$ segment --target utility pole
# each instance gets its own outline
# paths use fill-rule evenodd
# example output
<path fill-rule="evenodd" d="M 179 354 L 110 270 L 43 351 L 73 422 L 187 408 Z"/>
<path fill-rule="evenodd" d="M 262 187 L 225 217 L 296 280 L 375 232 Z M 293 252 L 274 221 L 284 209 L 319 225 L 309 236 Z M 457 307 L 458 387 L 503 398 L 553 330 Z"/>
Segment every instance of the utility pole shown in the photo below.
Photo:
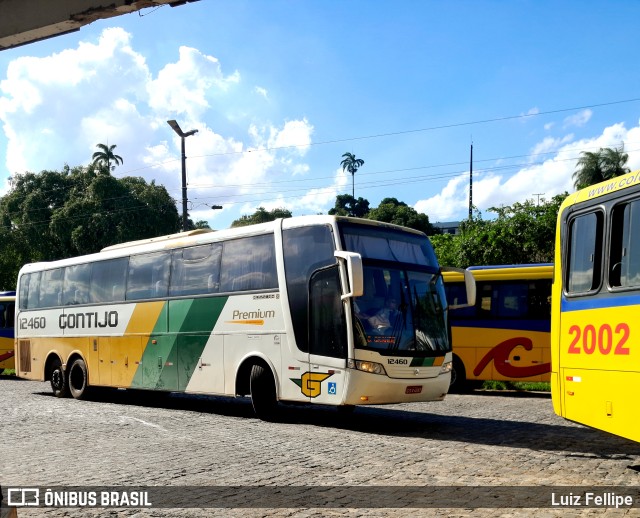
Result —
<path fill-rule="evenodd" d="M 540 197 L 541 196 L 542 196 L 546 193 L 533 193 L 534 196 L 537 196 L 537 206 L 539 205 Z"/>
<path fill-rule="evenodd" d="M 472 196 L 473 172 L 473 143 L 471 143 L 470 150 L 470 169 L 469 192 L 469 220 L 473 219 L 472 218 L 472 209 L 473 205 Z"/>
<path fill-rule="evenodd" d="M 175 120 L 166 121 L 181 138 L 181 150 L 182 172 L 182 230 L 187 231 L 187 196 L 186 173 L 186 164 L 185 141 L 186 138 L 198 132 L 198 129 L 191 130 L 187 132 L 183 132 L 178 124 Z"/>

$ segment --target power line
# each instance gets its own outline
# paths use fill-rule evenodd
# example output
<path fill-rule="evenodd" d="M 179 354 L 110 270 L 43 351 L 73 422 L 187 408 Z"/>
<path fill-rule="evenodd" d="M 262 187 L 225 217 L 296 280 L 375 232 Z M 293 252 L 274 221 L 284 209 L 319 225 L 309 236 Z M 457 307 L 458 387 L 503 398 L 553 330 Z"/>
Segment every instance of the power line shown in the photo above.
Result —
<path fill-rule="evenodd" d="M 254 191 L 247 193 L 230 194 L 215 196 L 201 196 L 193 197 L 190 201 L 194 203 L 208 200 L 218 204 L 256 203 L 281 199 L 288 199 L 300 197 L 300 194 L 293 194 L 314 190 L 320 194 L 327 194 L 337 190 L 335 186 L 310 185 L 296 189 L 287 189 L 288 196 L 277 196 L 273 198 L 264 199 L 273 195 L 282 195 L 282 189 L 268 190 L 258 193 Z M 389 179 L 360 182 L 360 187 L 365 190 L 430 181 L 442 181 L 466 174 L 468 169 L 459 169 L 451 172 L 411 176 L 400 179 L 395 176 Z M 468 165 L 466 161 L 449 163 L 370 172 L 361 174 L 360 177 L 371 177 L 386 174 L 454 166 Z M 275 184 L 316 181 L 335 178 L 335 175 L 310 179 L 294 179 L 261 183 L 223 185 L 226 188 L 253 188 Z M 507 165 L 488 167 L 473 170 L 477 174 L 499 171 L 505 171 L 541 165 L 544 161 L 530 162 L 519 162 Z M 550 155 L 558 155 L 557 151 L 475 160 L 475 163 L 492 162 L 522 158 L 542 157 Z M 221 185 L 209 184 L 202 185 L 190 184 L 190 188 L 202 190 L 208 188 L 220 189 Z M 115 201 L 123 199 L 131 199 L 131 195 L 104 199 L 103 201 Z M 562 159 L 556 158 L 556 161 L 576 161 L 578 157 L 572 156 Z M 27 211 L 32 214 L 38 211 L 50 210 L 49 206 Z M 10 216 L 20 216 L 23 212 L 9 215 Z M 639 151 L 640 149 L 633 149 L 629 152 Z M 177 188 L 168 192 L 178 192 Z M 253 199 L 238 199 L 249 197 Z M 112 211 L 106 211 L 103 213 L 112 213 Z M 55 190 L 43 192 L 54 192 Z"/>
<path fill-rule="evenodd" d="M 549 115 L 573 111 L 638 102 L 640 98 L 633 98 L 624 100 L 613 101 L 588 105 L 507 116 L 497 117 L 472 121 L 466 121 L 422 128 L 396 131 L 360 136 L 323 140 L 315 142 L 249 149 L 238 151 L 230 151 L 198 155 L 189 155 L 190 159 L 237 155 L 241 154 L 300 148 L 340 143 L 402 135 L 446 129 L 497 122 L 530 118 L 545 115 Z M 149 169 L 160 167 L 181 160 L 177 158 L 121 172 L 113 176 L 125 175 Z"/>

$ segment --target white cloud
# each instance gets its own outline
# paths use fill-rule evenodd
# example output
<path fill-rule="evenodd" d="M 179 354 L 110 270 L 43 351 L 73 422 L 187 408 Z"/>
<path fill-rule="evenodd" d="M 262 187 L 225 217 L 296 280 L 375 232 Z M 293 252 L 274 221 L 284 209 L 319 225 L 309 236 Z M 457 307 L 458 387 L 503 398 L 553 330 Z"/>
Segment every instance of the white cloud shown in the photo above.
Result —
<path fill-rule="evenodd" d="M 577 159 L 581 151 L 598 149 L 602 147 L 616 147 L 625 142 L 625 149 L 629 155 L 628 167 L 633 170 L 640 168 L 640 150 L 637 149 L 640 142 L 640 125 L 627 130 L 622 122 L 603 129 L 600 136 L 574 141 L 566 137 L 559 139 L 543 140 L 533 149 L 555 149 L 556 155 L 540 164 L 526 166 L 512 175 L 502 175 L 492 172 L 474 174 L 473 187 L 473 202 L 482 212 L 493 206 L 507 205 L 537 198 L 537 194 L 544 194 L 544 198 L 549 199 L 557 194 L 574 191 L 572 177 Z M 429 198 L 419 201 L 414 205 L 415 209 L 428 215 L 432 222 L 462 219 L 468 214 L 468 172 L 451 180 L 441 192 Z"/>
<path fill-rule="evenodd" d="M 262 87 L 256 86 L 255 85 L 254 90 L 255 92 L 266 99 L 268 99 L 268 93 L 266 89 Z"/>
<path fill-rule="evenodd" d="M 132 50 L 129 44 L 130 36 L 121 29 L 105 29 L 96 44 L 82 42 L 76 48 L 41 58 L 20 57 L 8 65 L 7 78 L 0 82 L 0 115 L 8 142 L 7 149 L 6 166 L 10 173 L 48 169 L 59 169 L 66 163 L 73 165 L 88 162 L 97 143 L 115 142 L 117 138 L 126 138 L 127 134 L 120 135 L 115 129 L 130 124 L 123 117 L 136 117 L 136 103 L 140 100 L 139 85 L 147 82 L 149 74 L 144 58 Z M 130 156 L 136 145 L 133 141 L 118 140 L 118 149 Z M 103 130 L 92 134 L 87 133 L 87 124 Z M 139 135 L 139 128 L 132 128 L 128 135 Z"/>
<path fill-rule="evenodd" d="M 216 57 L 205 55 L 196 49 L 182 46 L 179 50 L 179 62 L 167 64 L 158 74 L 157 78 L 148 82 L 147 87 L 149 99 L 149 106 L 159 112 L 174 113 L 188 120 L 196 120 L 201 117 L 210 106 L 210 101 L 216 94 L 225 93 L 229 90 L 231 86 L 240 82 L 240 75 L 238 71 L 226 77 L 223 73 L 220 64 Z"/>
<path fill-rule="evenodd" d="M 575 114 L 567 117 L 563 120 L 563 127 L 567 128 L 575 126 L 576 127 L 581 127 L 585 125 L 591 118 L 593 114 L 592 110 L 588 109 L 585 109 Z"/>
<path fill-rule="evenodd" d="M 117 144 L 116 152 L 125 160 L 115 171 L 116 177 L 130 174 L 163 184 L 175 199 L 181 200 L 181 140 L 165 122 L 175 117 L 184 131 L 199 129 L 196 134 L 186 139 L 188 190 L 191 217 L 195 219 L 216 218 L 233 203 L 238 207 L 249 200 L 259 199 L 261 193 L 271 192 L 265 199 L 272 199 L 276 184 L 307 173 L 310 169 L 303 159 L 312 142 L 313 125 L 306 119 L 281 120 L 275 123 L 249 120 L 250 108 L 243 113 L 236 107 L 245 106 L 253 91 L 266 98 L 267 89 L 243 85 L 238 70 L 226 75 L 217 58 L 188 47 L 180 47 L 177 62 L 164 64 L 156 74 L 150 70 L 144 57 L 132 47 L 131 36 L 121 28 L 105 29 L 96 42 L 82 42 L 75 48 L 42 58 L 22 57 L 10 62 L 6 79 L 0 82 L 0 117 L 7 140 L 6 167 L 10 173 L 48 169 L 60 170 L 66 162 L 71 166 L 88 164 L 97 143 Z M 215 120 L 215 128 L 232 127 L 235 135 L 220 134 L 207 123 L 209 119 Z M 207 205 L 224 204 L 225 210 L 212 213 Z M 327 204 L 327 199 L 319 194 L 315 197 Z M 335 199 L 335 182 L 330 188 Z"/>
<path fill-rule="evenodd" d="M 539 155 L 550 153 L 557 150 L 562 146 L 567 143 L 572 141 L 574 137 L 573 133 L 561 138 L 546 137 L 540 142 L 531 150 L 531 154 L 530 161 L 536 161 L 540 159 Z"/>

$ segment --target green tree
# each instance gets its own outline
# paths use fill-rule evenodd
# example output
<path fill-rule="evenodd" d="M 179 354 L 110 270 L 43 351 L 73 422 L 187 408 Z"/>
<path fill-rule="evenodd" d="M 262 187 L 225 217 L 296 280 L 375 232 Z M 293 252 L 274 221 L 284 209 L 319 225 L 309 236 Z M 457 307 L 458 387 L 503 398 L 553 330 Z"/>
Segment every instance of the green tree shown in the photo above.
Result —
<path fill-rule="evenodd" d="M 554 196 L 549 202 L 543 198 L 539 204 L 529 201 L 501 207 L 494 207 L 489 210 L 498 214 L 495 220 L 483 220 L 477 209 L 471 218 L 460 223 L 460 234 L 433 236 L 431 240 L 440 263 L 447 266 L 455 266 L 463 268 L 473 265 L 524 264 L 543 262 L 553 262 L 554 256 L 556 222 L 560 205 L 569 193 Z"/>
<path fill-rule="evenodd" d="M 342 155 L 343 160 L 341 161 L 341 165 L 344 172 L 345 168 L 352 176 L 352 196 L 355 200 L 354 176 L 358 169 L 364 164 L 364 160 L 356 158 L 354 154 L 347 152 Z"/>
<path fill-rule="evenodd" d="M 232 228 L 273 221 L 278 218 L 289 218 L 293 216 L 289 210 L 282 208 L 276 208 L 269 211 L 262 207 L 258 207 L 255 213 L 251 215 L 245 215 L 238 219 L 233 221 L 231 225 Z"/>
<path fill-rule="evenodd" d="M 328 215 L 351 216 L 365 218 L 369 212 L 369 201 L 360 197 L 356 200 L 353 196 L 347 194 L 337 195 L 334 207 L 328 211 Z"/>
<path fill-rule="evenodd" d="M 148 238 L 177 232 L 179 228 L 179 219 L 175 203 L 164 187 L 140 178 L 128 177 L 116 180 L 103 165 L 70 168 L 66 165 L 62 172 L 47 171 L 17 175 L 12 178 L 10 190 L 0 201 L 0 220 L 5 243 L 11 243 L 12 265 L 2 265 L 9 271 L 3 271 L 3 278 L 13 279 L 8 284 L 15 286 L 18 269 L 27 262 L 54 260 L 97 251 L 106 246 L 127 241 Z"/>
<path fill-rule="evenodd" d="M 210 225 L 209 225 L 208 221 L 204 220 L 197 220 L 195 224 L 195 229 L 211 229 Z"/>
<path fill-rule="evenodd" d="M 619 148 L 601 148 L 596 152 L 581 152 L 581 156 L 576 163 L 576 169 L 572 176 L 575 188 L 578 190 L 603 181 L 628 173 L 630 170 L 626 165 L 628 158 L 628 154 L 624 152 L 624 144 Z"/>
<path fill-rule="evenodd" d="M 115 155 L 113 151 L 117 146 L 115 145 L 108 146 L 100 143 L 95 146 L 101 150 L 93 153 L 92 158 L 92 163 L 95 165 L 104 165 L 110 171 L 118 165 L 123 164 L 123 159 L 119 155 Z M 116 164 L 111 168 L 110 164 L 112 161 Z"/>
<path fill-rule="evenodd" d="M 415 229 L 423 232 L 429 235 L 439 234 L 440 230 L 431 224 L 427 215 L 418 212 L 404 202 L 399 201 L 395 198 L 384 198 L 378 207 L 370 210 L 367 217 L 369 219 L 391 223 Z"/>

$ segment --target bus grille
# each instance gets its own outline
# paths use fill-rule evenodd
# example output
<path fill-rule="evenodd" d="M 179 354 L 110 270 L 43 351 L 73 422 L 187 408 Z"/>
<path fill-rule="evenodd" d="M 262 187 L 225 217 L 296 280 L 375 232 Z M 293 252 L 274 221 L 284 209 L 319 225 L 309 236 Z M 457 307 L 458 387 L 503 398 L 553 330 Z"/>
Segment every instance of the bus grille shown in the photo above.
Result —
<path fill-rule="evenodd" d="M 20 366 L 20 372 L 31 372 L 31 361 L 30 340 L 19 340 Z"/>

